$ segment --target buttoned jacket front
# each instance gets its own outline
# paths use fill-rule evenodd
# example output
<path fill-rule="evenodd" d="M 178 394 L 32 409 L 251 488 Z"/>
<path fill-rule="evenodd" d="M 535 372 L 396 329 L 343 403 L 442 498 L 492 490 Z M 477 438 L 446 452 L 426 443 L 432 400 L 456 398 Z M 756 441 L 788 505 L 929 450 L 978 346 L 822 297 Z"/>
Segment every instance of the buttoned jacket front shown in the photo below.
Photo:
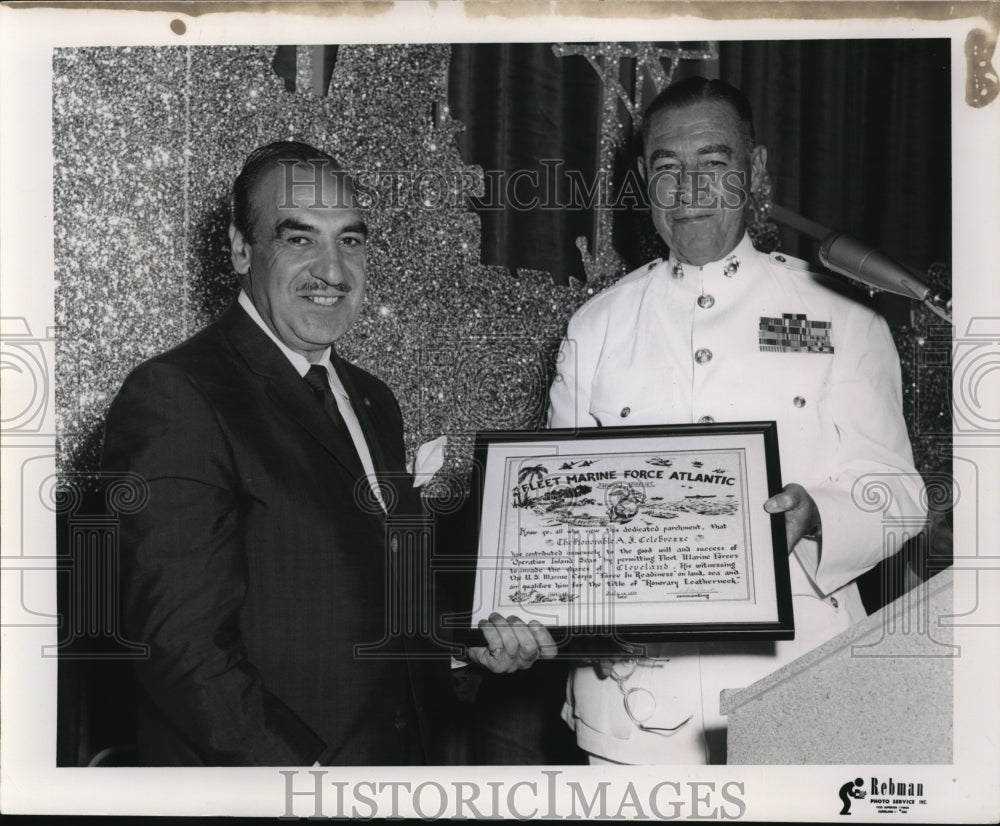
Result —
<path fill-rule="evenodd" d="M 899 362 L 886 322 L 864 304 L 841 293 L 828 279 L 809 272 L 804 262 L 784 255 L 758 253 L 746 236 L 728 257 L 701 267 L 658 260 L 635 271 L 585 304 L 570 321 L 550 395 L 550 428 L 776 420 L 783 482 L 801 483 L 816 501 L 822 520 L 822 544 L 806 538 L 798 543 L 790 561 L 793 595 L 823 601 L 837 616 L 835 620 L 796 601 L 797 644 L 778 646 L 779 658 L 750 667 L 744 678 L 764 676 L 809 642 L 810 647 L 865 616 L 854 579 L 884 558 L 888 525 L 919 533 L 925 514 L 922 483 L 915 469 L 902 411 Z M 722 662 L 729 688 L 747 684 Z M 710 708 L 718 709 L 718 695 L 704 697 Z"/>

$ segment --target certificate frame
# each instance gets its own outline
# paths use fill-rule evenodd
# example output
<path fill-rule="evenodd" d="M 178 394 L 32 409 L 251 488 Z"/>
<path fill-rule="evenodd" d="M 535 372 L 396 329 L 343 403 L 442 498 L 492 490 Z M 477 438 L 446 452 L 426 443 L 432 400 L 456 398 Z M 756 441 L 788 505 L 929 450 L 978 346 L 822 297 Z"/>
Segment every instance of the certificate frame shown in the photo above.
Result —
<path fill-rule="evenodd" d="M 478 623 L 494 612 L 544 624 L 562 650 L 602 650 L 611 642 L 626 647 L 641 643 L 793 639 L 794 629 L 784 514 L 767 514 L 761 506 L 782 487 L 776 422 L 747 422 L 524 431 L 481 431 L 475 441 L 473 486 L 479 494 L 479 530 L 472 600 L 457 634 L 464 643 L 482 644 Z"/>

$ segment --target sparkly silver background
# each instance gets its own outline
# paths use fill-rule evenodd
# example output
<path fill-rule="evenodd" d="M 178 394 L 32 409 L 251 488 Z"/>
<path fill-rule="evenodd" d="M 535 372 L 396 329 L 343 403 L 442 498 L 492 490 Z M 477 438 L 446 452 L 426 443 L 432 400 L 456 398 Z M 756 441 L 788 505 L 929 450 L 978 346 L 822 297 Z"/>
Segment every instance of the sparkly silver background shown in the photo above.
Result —
<path fill-rule="evenodd" d="M 461 126 L 446 115 L 449 45 L 340 46 L 328 96 L 288 91 L 272 69 L 275 47 L 62 48 L 54 53 L 53 116 L 58 461 L 61 472 L 97 469 L 104 414 L 127 372 L 146 358 L 178 343 L 215 318 L 236 294 L 227 252 L 228 192 L 245 156 L 257 146 L 278 139 L 298 138 L 329 150 L 350 170 L 429 170 L 452 180 L 481 178 L 481 171 L 463 164 L 452 136 Z M 344 355 L 379 376 L 395 391 L 404 412 L 408 451 L 444 433 L 450 438 L 446 469 L 462 483 L 469 478 L 472 439 L 477 429 L 530 429 L 541 424 L 555 350 L 570 315 L 588 296 L 613 277 L 610 246 L 598 254 L 599 278 L 588 285 L 554 286 L 547 274 L 523 270 L 515 278 L 505 269 L 479 265 L 480 227 L 478 217 L 461 206 L 440 205 L 436 208 L 376 209 L 370 214 L 369 297 L 361 320 L 337 347 Z M 926 472 L 939 466 L 950 429 L 950 367 L 947 358 L 927 359 L 924 349 L 946 350 L 950 331 L 939 327 L 929 312 L 916 307 L 910 323 L 893 326 L 902 362 L 904 401 L 918 468 Z M 309 49 L 299 49 L 299 88 L 308 88 Z M 935 286 L 948 286 L 946 269 L 931 271 Z"/>
<path fill-rule="evenodd" d="M 276 139 L 301 139 L 326 149 L 351 171 L 430 169 L 452 177 L 479 171 L 463 165 L 452 136 L 460 126 L 447 118 L 445 82 L 450 51 L 448 45 L 340 47 L 329 94 L 289 93 L 271 67 L 275 47 L 185 47 L 57 50 L 54 59 L 54 182 L 58 391 L 56 395 L 61 471 L 97 468 L 104 414 L 127 373 L 145 358 L 173 346 L 215 318 L 234 296 L 237 285 L 227 257 L 228 191 L 246 155 L 256 147 Z M 439 208 L 377 209 L 370 213 L 369 292 L 363 317 L 337 350 L 383 379 L 395 392 L 403 409 L 409 453 L 423 442 L 447 433 L 450 441 L 446 467 L 464 479 L 471 464 L 471 440 L 478 429 L 532 428 L 542 420 L 554 353 L 570 315 L 588 295 L 584 286 L 555 287 L 547 274 L 523 271 L 515 278 L 505 269 L 479 265 L 479 217 L 432 192 L 428 199 Z"/>

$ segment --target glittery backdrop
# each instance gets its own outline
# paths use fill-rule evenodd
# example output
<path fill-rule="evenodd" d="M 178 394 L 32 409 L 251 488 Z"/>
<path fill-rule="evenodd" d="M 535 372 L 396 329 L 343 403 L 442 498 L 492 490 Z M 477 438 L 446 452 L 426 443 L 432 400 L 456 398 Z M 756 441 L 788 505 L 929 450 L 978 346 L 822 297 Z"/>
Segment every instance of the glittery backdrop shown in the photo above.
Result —
<path fill-rule="evenodd" d="M 381 205 L 369 215 L 369 296 L 360 322 L 337 347 L 344 355 L 382 378 L 395 391 L 404 412 L 408 451 L 444 433 L 450 438 L 446 469 L 463 484 L 469 477 L 472 438 L 478 429 L 533 428 L 541 424 L 555 350 L 570 315 L 588 295 L 622 273 L 590 271 L 591 285 L 554 286 L 547 274 L 479 265 L 479 219 L 465 208 L 463 193 L 475 194 L 481 171 L 463 165 L 452 137 L 460 125 L 448 118 L 445 85 L 450 49 L 447 45 L 389 46 L 340 46 L 328 95 L 289 91 L 272 69 L 275 47 L 62 48 L 54 53 L 54 184 L 59 461 L 62 472 L 96 469 L 104 414 L 128 371 L 144 359 L 179 342 L 216 317 L 236 293 L 227 251 L 228 189 L 245 156 L 256 146 L 278 139 L 301 139 L 329 150 L 355 175 L 426 172 L 419 186 L 403 185 L 387 209 L 385 181 L 375 188 Z M 915 437 L 949 432 L 949 364 L 922 358 L 921 349 L 942 339 L 931 314 L 916 310 L 914 323 L 894 326 L 903 366 L 906 413 Z M 936 468 L 943 437 L 913 440 L 919 469 Z M 299 75 L 308 75 L 309 49 L 300 49 Z"/>
<path fill-rule="evenodd" d="M 588 296 L 584 286 L 555 287 L 545 273 L 520 272 L 479 265 L 479 218 L 465 209 L 461 191 L 477 172 L 463 166 L 452 136 L 459 125 L 447 118 L 445 81 L 450 50 L 448 46 L 341 46 L 328 96 L 288 92 L 271 67 L 275 47 L 86 49 L 60 50 L 55 55 L 54 107 L 58 410 L 61 470 L 91 470 L 98 465 L 103 415 L 128 371 L 144 359 L 179 342 L 220 314 L 237 288 L 227 255 L 228 191 L 244 157 L 257 145 L 294 137 L 328 149 L 353 173 L 428 170 L 422 186 L 405 186 L 397 195 L 398 208 L 373 209 L 366 219 L 370 227 L 368 300 L 360 322 L 337 347 L 344 355 L 385 380 L 399 398 L 407 428 L 407 451 L 441 434 L 449 434 L 447 468 L 466 479 L 471 462 L 471 440 L 478 429 L 536 427 L 541 423 L 554 353 L 571 312 Z"/>

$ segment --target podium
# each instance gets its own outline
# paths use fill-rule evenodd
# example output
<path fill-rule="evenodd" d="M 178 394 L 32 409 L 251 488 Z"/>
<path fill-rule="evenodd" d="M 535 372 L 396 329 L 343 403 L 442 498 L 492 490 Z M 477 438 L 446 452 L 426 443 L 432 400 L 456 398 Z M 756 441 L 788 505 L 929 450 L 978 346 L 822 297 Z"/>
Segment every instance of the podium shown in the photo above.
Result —
<path fill-rule="evenodd" d="M 953 571 L 945 570 L 834 638 L 750 686 L 722 691 L 721 712 L 728 716 L 727 763 L 747 765 L 792 764 L 948 764 L 952 763 L 953 715 L 953 660 L 959 649 L 952 644 Z"/>

